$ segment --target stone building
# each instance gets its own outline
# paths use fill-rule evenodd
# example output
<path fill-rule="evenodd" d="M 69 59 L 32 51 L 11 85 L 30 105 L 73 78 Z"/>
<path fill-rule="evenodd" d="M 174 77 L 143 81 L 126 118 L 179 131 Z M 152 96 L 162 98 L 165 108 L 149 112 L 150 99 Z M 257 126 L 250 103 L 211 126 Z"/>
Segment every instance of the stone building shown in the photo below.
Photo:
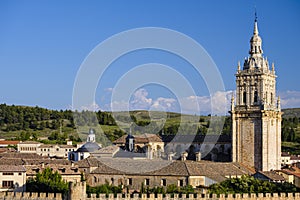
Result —
<path fill-rule="evenodd" d="M 79 169 L 86 174 L 86 180 L 88 185 L 93 186 L 101 185 L 107 183 L 117 186 L 122 184 L 123 188 L 127 188 L 131 191 L 140 190 L 142 185 L 150 188 L 158 186 L 167 186 L 173 184 L 181 187 L 183 186 L 190 185 L 195 188 L 206 187 L 214 183 L 223 181 L 230 177 L 239 177 L 246 174 L 253 174 L 254 172 L 244 166 L 237 163 L 227 163 L 204 161 L 192 161 L 188 160 L 184 161 L 175 161 L 161 160 L 137 159 L 137 160 L 125 158 L 89 158 L 78 162 Z"/>
<path fill-rule="evenodd" d="M 0 191 L 9 191 L 22 192 L 26 191 L 26 170 L 23 166 L 19 165 L 0 165 Z"/>
<path fill-rule="evenodd" d="M 276 170 L 280 169 L 281 163 L 281 117 L 280 98 L 276 99 L 276 78 L 274 65 L 273 63 L 270 70 L 268 59 L 263 56 L 262 44 L 262 40 L 259 35 L 257 19 L 255 18 L 253 35 L 250 41 L 250 49 L 248 58 L 245 58 L 242 70 L 239 63 L 236 74 L 236 103 L 232 97 L 231 107 L 232 127 L 232 158 L 233 162 L 239 162 L 248 166 L 253 167 L 257 170 L 264 171 Z"/>
<path fill-rule="evenodd" d="M 125 135 L 119 138 L 112 143 L 117 146 L 126 151 L 140 154 L 142 156 L 143 154 L 145 158 L 152 159 L 157 158 L 161 158 L 161 156 L 164 151 L 164 143 L 160 137 L 161 136 L 159 136 L 155 134 L 145 134 L 147 133 L 139 135 L 134 135 L 134 136 L 130 134 L 129 135 Z"/>

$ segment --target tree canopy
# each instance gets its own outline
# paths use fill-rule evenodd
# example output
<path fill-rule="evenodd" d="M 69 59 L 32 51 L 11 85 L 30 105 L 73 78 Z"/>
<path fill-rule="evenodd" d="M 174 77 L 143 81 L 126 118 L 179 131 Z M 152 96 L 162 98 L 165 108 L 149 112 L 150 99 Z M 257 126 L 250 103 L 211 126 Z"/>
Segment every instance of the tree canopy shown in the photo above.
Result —
<path fill-rule="evenodd" d="M 209 188 L 209 193 L 214 194 L 225 194 L 246 193 L 268 193 L 287 192 L 299 192 L 299 188 L 295 187 L 293 184 L 285 182 L 283 183 L 276 183 L 257 179 L 251 176 L 243 176 L 240 178 L 231 178 L 219 183 L 211 185 Z"/>
<path fill-rule="evenodd" d="M 43 192 L 60 193 L 64 193 L 64 194 L 68 192 L 68 183 L 63 180 L 61 176 L 57 171 L 53 172 L 50 168 L 45 168 L 42 172 L 38 172 L 36 176 L 32 179 L 27 180 L 26 186 L 26 190 L 30 192 Z"/>

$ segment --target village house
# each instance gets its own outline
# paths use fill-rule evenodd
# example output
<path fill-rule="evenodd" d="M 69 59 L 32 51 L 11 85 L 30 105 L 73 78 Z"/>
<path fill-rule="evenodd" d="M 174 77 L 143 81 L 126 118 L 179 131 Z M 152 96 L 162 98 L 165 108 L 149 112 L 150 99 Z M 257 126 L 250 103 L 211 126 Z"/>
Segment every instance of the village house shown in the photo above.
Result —
<path fill-rule="evenodd" d="M 21 165 L 0 165 L 0 190 L 1 192 L 5 191 L 9 191 L 22 192 L 26 191 L 26 169 Z"/>
<path fill-rule="evenodd" d="M 25 173 L 26 171 L 25 181 L 29 178 L 33 178 L 38 172 L 42 172 L 47 167 L 57 172 L 62 175 L 63 180 L 68 181 L 76 182 L 80 182 L 82 176 L 80 171 L 77 165 L 70 161 L 63 159 L 50 159 L 46 157 L 41 156 L 34 153 L 2 153 L 0 156 L 0 168 L 4 166 L 8 168 L 14 169 L 15 166 L 23 167 Z M 12 181 L 18 182 L 17 176 L 11 176 Z"/>

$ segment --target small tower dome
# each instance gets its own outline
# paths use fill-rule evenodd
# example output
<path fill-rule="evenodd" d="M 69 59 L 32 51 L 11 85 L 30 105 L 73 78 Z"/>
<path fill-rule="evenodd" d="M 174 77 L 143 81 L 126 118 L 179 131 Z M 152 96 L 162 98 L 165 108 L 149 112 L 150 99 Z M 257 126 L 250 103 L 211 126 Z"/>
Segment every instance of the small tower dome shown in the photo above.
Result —
<path fill-rule="evenodd" d="M 90 128 L 89 131 L 87 138 L 87 142 L 96 142 L 95 136 L 95 132 L 94 129 Z"/>

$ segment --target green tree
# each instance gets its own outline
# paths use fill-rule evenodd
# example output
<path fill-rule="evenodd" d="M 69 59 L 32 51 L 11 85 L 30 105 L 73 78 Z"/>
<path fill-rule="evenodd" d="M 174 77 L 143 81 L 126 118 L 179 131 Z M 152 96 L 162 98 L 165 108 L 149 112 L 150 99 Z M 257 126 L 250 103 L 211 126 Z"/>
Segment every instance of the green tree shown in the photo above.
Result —
<path fill-rule="evenodd" d="M 275 183 L 267 181 L 260 180 L 250 176 L 243 176 L 240 178 L 231 178 L 224 181 L 220 183 L 214 184 L 209 187 L 209 193 L 214 194 L 224 194 L 245 193 L 269 193 L 288 192 L 296 192 L 300 190 L 293 185 L 289 183 Z"/>
<path fill-rule="evenodd" d="M 37 173 L 36 177 L 32 179 L 27 180 L 26 186 L 26 190 L 29 192 L 45 192 L 58 193 L 62 193 L 66 194 L 68 191 L 68 183 L 63 180 L 61 176 L 58 172 L 54 172 L 49 168 L 45 168 L 42 172 Z"/>

